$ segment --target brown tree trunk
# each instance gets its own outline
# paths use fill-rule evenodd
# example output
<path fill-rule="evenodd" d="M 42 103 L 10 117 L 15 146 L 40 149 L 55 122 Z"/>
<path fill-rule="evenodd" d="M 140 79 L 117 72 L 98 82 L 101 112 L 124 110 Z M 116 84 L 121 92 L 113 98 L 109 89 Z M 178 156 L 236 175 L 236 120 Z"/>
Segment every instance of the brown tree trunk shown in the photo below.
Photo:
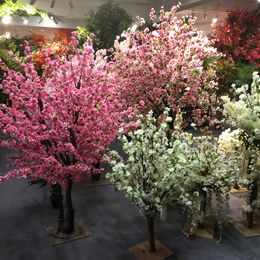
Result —
<path fill-rule="evenodd" d="M 258 186 L 257 180 L 253 180 L 253 181 L 250 186 L 249 184 L 248 191 L 249 189 L 249 195 L 248 204 L 251 206 L 252 210 L 246 214 L 247 222 L 247 227 L 249 228 L 253 228 L 254 216 L 254 211 L 253 202 L 257 199 L 258 191 Z M 248 160 L 247 171 L 247 175 L 250 176 L 251 174 L 251 165 L 253 160 L 251 155 Z"/>
<path fill-rule="evenodd" d="M 91 180 L 98 181 L 100 180 L 100 173 L 96 174 L 93 174 L 92 172 L 91 176 Z M 100 167 L 100 162 L 99 162 L 95 164 L 94 167 L 99 169 Z"/>
<path fill-rule="evenodd" d="M 57 185 L 58 194 L 59 206 L 59 211 L 58 222 L 58 226 L 57 233 L 59 233 L 63 230 L 62 229 L 64 222 L 64 215 L 63 202 L 62 189 L 60 185 L 58 183 Z"/>
<path fill-rule="evenodd" d="M 198 229 L 203 229 L 204 227 L 204 220 L 206 212 L 207 206 L 207 192 L 203 191 L 201 191 L 201 195 L 200 208 L 200 212 L 202 216 L 202 221 L 198 223 Z"/>
<path fill-rule="evenodd" d="M 156 251 L 155 241 L 154 224 L 154 218 L 149 216 L 146 216 L 147 224 L 148 228 L 148 232 L 149 242 L 150 252 L 152 252 L 152 253 Z"/>
<path fill-rule="evenodd" d="M 255 179 L 250 187 L 249 202 L 250 207 L 251 205 L 252 210 L 253 211 L 251 211 L 246 214 L 247 220 L 247 227 L 249 228 L 253 228 L 254 216 L 254 207 L 252 206 L 253 202 L 257 199 L 258 189 L 257 182 Z"/>
<path fill-rule="evenodd" d="M 58 221 L 58 228 L 57 232 L 59 233 L 72 234 L 74 231 L 74 211 L 73 207 L 71 194 L 72 188 L 72 182 L 70 178 L 68 178 L 68 185 L 66 189 L 65 190 L 65 215 L 64 213 L 62 196 L 61 189 L 60 190 L 60 211 Z"/>

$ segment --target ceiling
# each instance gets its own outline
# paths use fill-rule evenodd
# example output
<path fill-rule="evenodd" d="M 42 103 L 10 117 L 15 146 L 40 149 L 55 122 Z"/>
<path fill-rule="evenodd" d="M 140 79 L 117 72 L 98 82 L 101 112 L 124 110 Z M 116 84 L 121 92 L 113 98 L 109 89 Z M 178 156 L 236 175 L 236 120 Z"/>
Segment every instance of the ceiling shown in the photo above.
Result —
<path fill-rule="evenodd" d="M 108 0 L 32 0 L 19 0 L 25 3 L 35 2 L 34 6 L 52 13 L 57 16 L 59 16 L 63 21 L 56 25 L 53 21 L 41 21 L 39 18 L 31 17 L 28 25 L 32 27 L 42 27 L 65 28 L 70 28 L 74 29 L 78 26 L 83 26 L 90 10 L 96 10 L 98 6 L 107 1 Z M 255 10 L 260 4 L 255 0 L 182 0 L 182 5 L 177 15 L 183 15 L 192 14 L 198 17 L 197 22 L 197 28 L 204 30 L 207 34 L 211 29 L 211 25 L 212 18 L 217 17 L 219 23 L 225 20 L 227 10 Z M 172 6 L 177 4 L 180 0 L 113 0 L 117 3 L 129 13 L 134 19 L 137 15 L 148 19 L 149 12 L 152 7 L 157 10 L 162 6 L 169 10 Z M 17 26 L 22 25 L 22 19 L 13 20 L 13 26 Z M 2 29 L 6 27 L 2 25 Z M 52 1 L 52 7 L 50 7 Z"/>

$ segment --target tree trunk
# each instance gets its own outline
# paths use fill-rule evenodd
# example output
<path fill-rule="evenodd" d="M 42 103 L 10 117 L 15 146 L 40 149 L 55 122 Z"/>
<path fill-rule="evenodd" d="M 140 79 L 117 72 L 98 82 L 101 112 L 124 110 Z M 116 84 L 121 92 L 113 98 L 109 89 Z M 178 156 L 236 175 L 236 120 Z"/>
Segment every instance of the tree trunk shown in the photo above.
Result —
<path fill-rule="evenodd" d="M 60 211 L 58 227 L 58 232 L 64 233 L 67 234 L 72 234 L 74 231 L 74 211 L 73 207 L 71 194 L 72 188 L 72 182 L 70 178 L 68 178 L 68 185 L 65 191 L 65 215 L 64 214 L 62 199 L 60 200 Z M 61 197 L 62 198 L 62 194 Z"/>
<path fill-rule="evenodd" d="M 57 233 L 58 233 L 62 232 L 62 228 L 64 224 L 64 215 L 63 202 L 62 189 L 60 185 L 58 183 L 57 185 L 58 196 L 59 204 L 59 211 L 58 222 L 58 226 Z"/>
<path fill-rule="evenodd" d="M 96 174 L 93 174 L 92 172 L 91 176 L 91 180 L 98 181 L 100 180 L 100 173 Z M 99 169 L 100 167 L 100 162 L 99 162 L 95 164 L 94 167 Z"/>
<path fill-rule="evenodd" d="M 252 210 L 253 211 L 251 211 L 246 214 L 247 218 L 247 227 L 249 228 L 253 228 L 254 214 L 254 207 L 252 205 L 253 203 L 257 198 L 258 191 L 257 180 L 254 180 L 252 185 L 251 186 L 249 198 L 249 205 L 251 206 Z"/>
<path fill-rule="evenodd" d="M 253 228 L 254 215 L 254 211 L 253 202 L 257 199 L 258 191 L 258 184 L 256 179 L 255 178 L 251 184 L 248 188 L 249 192 L 249 196 L 248 203 L 251 207 L 252 209 L 252 211 L 251 211 L 246 214 L 247 222 L 247 227 L 249 228 Z M 253 160 L 251 156 L 250 157 L 248 160 L 247 171 L 248 176 L 252 175 L 251 174 L 251 167 L 250 169 Z"/>
<path fill-rule="evenodd" d="M 148 227 L 148 232 L 149 242 L 150 252 L 152 252 L 152 253 L 156 251 L 155 241 L 154 224 L 154 218 L 152 217 L 146 216 L 147 223 Z"/>
<path fill-rule="evenodd" d="M 58 186 L 60 185 L 56 184 L 54 186 L 53 184 L 50 188 L 50 200 L 52 207 L 52 208 L 57 209 L 58 209 L 60 205 L 59 198 L 59 188 Z"/>
<path fill-rule="evenodd" d="M 200 212 L 202 217 L 201 222 L 198 223 L 198 229 L 203 229 L 204 227 L 204 220 L 206 212 L 207 206 L 207 192 L 203 191 L 201 191 L 201 195 L 200 208 Z"/>

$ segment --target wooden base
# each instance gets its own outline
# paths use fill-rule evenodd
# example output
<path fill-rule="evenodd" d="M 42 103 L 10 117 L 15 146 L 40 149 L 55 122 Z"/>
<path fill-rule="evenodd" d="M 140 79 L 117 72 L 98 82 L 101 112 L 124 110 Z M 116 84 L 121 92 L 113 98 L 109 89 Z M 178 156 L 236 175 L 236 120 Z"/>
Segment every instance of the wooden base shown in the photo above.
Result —
<path fill-rule="evenodd" d="M 214 239 L 214 223 L 213 223 L 209 222 L 211 223 L 206 223 L 204 224 L 204 228 L 196 230 L 194 234 L 196 237 L 200 237 L 210 239 Z"/>
<path fill-rule="evenodd" d="M 258 222 L 254 223 L 253 228 L 247 228 L 245 220 L 236 220 L 232 221 L 233 224 L 236 229 L 247 238 L 249 237 L 253 237 L 260 236 L 260 222 Z"/>
<path fill-rule="evenodd" d="M 86 180 L 85 180 L 83 185 L 85 186 L 83 187 L 94 187 L 98 186 L 109 185 L 111 184 L 108 179 L 107 180 L 105 174 L 101 173 L 100 178 L 99 180 L 93 180 L 92 181 L 91 176 L 88 176 Z"/>
<path fill-rule="evenodd" d="M 171 251 L 165 246 L 157 240 L 156 241 L 156 252 L 152 253 L 149 250 L 149 241 L 145 241 L 134 246 L 129 248 L 129 250 L 137 259 L 142 260 L 162 260 L 168 257 L 173 255 L 173 252 Z"/>
<path fill-rule="evenodd" d="M 54 246 L 69 242 L 87 237 L 92 235 L 92 234 L 86 227 L 83 220 L 81 219 L 75 219 L 74 226 L 75 231 L 74 232 L 73 234 L 69 234 L 57 233 L 57 224 L 54 224 L 46 225 L 45 228 L 49 238 L 49 242 L 51 246 Z"/>
<path fill-rule="evenodd" d="M 246 188 L 240 187 L 242 188 L 237 189 L 233 188 L 230 190 L 230 194 L 232 194 L 232 195 L 240 198 L 241 197 L 247 197 L 248 195 L 248 189 Z"/>

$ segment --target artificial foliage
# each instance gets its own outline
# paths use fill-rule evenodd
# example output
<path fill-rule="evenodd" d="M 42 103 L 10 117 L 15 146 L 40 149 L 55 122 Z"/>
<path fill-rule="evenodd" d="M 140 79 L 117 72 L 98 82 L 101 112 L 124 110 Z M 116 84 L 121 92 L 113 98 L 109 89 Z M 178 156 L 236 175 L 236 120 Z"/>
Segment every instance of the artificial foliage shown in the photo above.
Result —
<path fill-rule="evenodd" d="M 113 59 L 111 62 L 111 70 L 114 72 L 118 82 L 118 90 L 122 99 L 126 100 L 127 104 L 135 108 L 140 112 L 145 114 L 152 109 L 157 117 L 161 115 L 165 107 L 170 107 L 173 115 L 181 108 L 185 120 L 190 123 L 191 121 L 199 125 L 209 125 L 212 121 L 215 111 L 214 107 L 218 100 L 216 95 L 215 68 L 214 62 L 219 55 L 213 46 L 213 42 L 210 40 L 194 27 L 195 18 L 188 16 L 179 19 L 174 15 L 180 6 L 174 6 L 169 12 L 161 8 L 159 16 L 152 8 L 150 15 L 150 21 L 153 25 L 152 29 L 147 28 L 141 29 L 145 22 L 144 18 L 139 18 L 138 22 L 138 26 L 133 26 L 123 33 L 123 39 L 119 39 L 115 41 Z M 145 105 L 139 106 L 141 100 Z"/>
<path fill-rule="evenodd" d="M 229 58 L 231 58 L 237 63 L 254 63 L 259 67 L 260 51 L 259 39 L 260 35 L 259 30 L 260 23 L 260 19 L 259 10 L 253 11 L 231 11 L 229 12 L 225 22 L 222 24 L 216 24 L 213 29 L 213 35 L 218 39 L 215 44 L 217 48 Z"/>
<path fill-rule="evenodd" d="M 18 71 L 21 69 L 19 63 L 14 56 L 11 56 L 10 53 L 11 52 L 17 56 L 17 57 L 21 56 L 21 55 L 23 51 L 23 45 L 22 40 L 18 39 L 15 38 L 10 35 L 10 33 L 6 32 L 6 33 L 0 36 L 0 59 L 2 63 L 3 63 L 8 67 L 14 70 Z M 7 102 L 7 96 L 1 89 L 0 91 L 0 103 L 4 103 Z M 0 82 L 3 80 L 4 70 L 0 69 Z"/>
<path fill-rule="evenodd" d="M 246 210 L 248 227 L 252 228 L 253 224 L 254 210 L 257 204 L 259 205 L 258 191 L 259 173 L 259 168 L 257 171 L 257 161 L 260 155 L 259 151 L 260 149 L 260 78 L 258 72 L 253 72 L 252 85 L 244 85 L 238 88 L 234 84 L 233 86 L 235 93 L 237 96 L 237 100 L 230 100 L 230 98 L 226 96 L 222 97 L 224 102 L 224 114 L 228 123 L 239 129 L 239 136 L 241 141 L 243 141 L 246 151 L 245 159 L 246 161 L 244 176 L 249 192 L 248 203 L 244 209 Z"/>
<path fill-rule="evenodd" d="M 40 76 L 34 64 L 28 44 L 26 48 L 25 60 L 21 60 L 22 72 L 17 72 L 6 67 L 6 76 L 0 88 L 10 97 L 8 104 L 0 106 L 0 126 L 4 134 L 8 134 L 10 138 L 6 140 L 1 140 L 1 145 L 19 152 L 13 163 L 14 169 L 7 174 L 0 177 L 0 182 L 14 178 L 44 179 L 48 185 L 58 184 L 60 188 L 60 214 L 58 232 L 73 233 L 73 220 L 74 212 L 71 199 L 71 191 L 73 182 L 79 182 L 88 174 L 99 171 L 95 166 L 97 162 L 101 161 L 104 153 L 112 140 L 116 137 L 121 120 L 120 105 L 117 98 L 117 94 L 114 90 L 116 82 L 112 76 L 108 75 L 106 68 L 97 63 L 94 57 L 94 50 L 90 40 L 85 43 L 83 50 L 76 49 L 78 42 L 74 33 L 70 45 L 71 54 L 68 56 L 56 55 L 45 59 L 44 73 Z M 66 191 L 66 215 L 64 216 L 61 190 L 62 186 Z"/>
<path fill-rule="evenodd" d="M 252 11 L 229 11 L 225 23 L 214 25 L 212 35 L 216 40 L 215 45 L 218 50 L 225 55 L 219 60 L 218 65 L 217 74 L 219 79 L 218 81 L 219 85 L 218 90 L 219 95 L 228 95 L 233 98 L 233 89 L 229 87 L 234 81 L 239 86 L 246 84 L 251 84 L 252 80 L 251 76 L 254 70 L 259 70 L 260 52 L 260 45 L 259 38 L 260 40 L 259 28 L 260 20 L 259 9 Z"/>
<path fill-rule="evenodd" d="M 223 224 L 226 222 L 225 208 L 228 207 L 229 193 L 231 188 L 238 180 L 240 169 L 240 163 L 242 156 L 241 144 L 235 137 L 237 136 L 237 132 L 232 132 L 228 129 L 217 138 L 210 135 L 200 136 L 195 136 L 186 133 L 182 133 L 183 139 L 189 143 L 189 153 L 186 158 L 187 162 L 186 171 L 184 175 L 180 177 L 180 184 L 182 181 L 185 192 L 185 196 L 183 196 L 183 204 L 190 220 L 190 225 L 187 226 L 185 231 L 187 235 L 193 234 L 196 229 L 204 228 L 205 222 L 208 217 L 214 216 L 217 230 L 216 236 L 221 240 Z M 211 206 L 214 204 L 213 201 L 215 201 L 215 207 Z"/>
<path fill-rule="evenodd" d="M 53 15 L 43 10 L 36 8 L 32 5 L 26 4 L 20 1 L 6 0 L 4 0 L 3 3 L 0 4 L 0 17 L 2 17 L 6 15 L 27 16 L 40 16 L 44 19 L 48 18 Z M 57 19 L 57 17 L 54 18 Z"/>
<path fill-rule="evenodd" d="M 173 119 L 169 115 L 169 108 L 163 114 L 163 119 L 156 119 L 151 110 L 146 117 L 142 115 L 137 116 L 136 128 L 131 130 L 126 133 L 122 130 L 119 136 L 120 141 L 123 143 L 123 149 L 127 157 L 122 156 L 115 151 L 111 151 L 108 156 L 110 164 L 112 165 L 112 172 L 107 174 L 107 178 L 111 181 L 115 188 L 121 192 L 127 197 L 138 207 L 145 217 L 147 221 L 149 234 L 150 249 L 153 253 L 155 251 L 154 230 L 154 219 L 158 211 L 166 204 L 174 201 L 178 201 L 181 194 L 182 184 L 176 181 L 178 176 L 182 176 L 184 172 L 186 164 L 186 154 L 189 153 L 188 146 L 179 139 L 177 134 L 169 138 L 169 129 Z M 176 126 L 180 124 L 175 123 Z"/>
<path fill-rule="evenodd" d="M 44 35 L 38 34 L 33 34 L 32 39 L 31 37 L 30 41 L 33 51 L 33 60 L 35 64 L 35 65 L 38 69 L 39 73 L 42 73 L 43 67 L 45 66 L 46 60 L 49 57 L 57 55 L 61 55 L 65 56 L 69 54 L 70 52 L 70 48 L 69 43 L 71 39 L 70 38 L 71 31 L 69 30 L 62 30 L 54 36 L 52 40 L 44 38 Z"/>
<path fill-rule="evenodd" d="M 86 28 L 88 32 L 94 34 L 93 39 L 94 50 L 109 49 L 113 47 L 116 36 L 121 35 L 121 33 L 131 25 L 132 21 L 131 17 L 124 9 L 119 6 L 119 4 L 112 1 L 107 1 L 109 2 L 103 4 L 99 6 L 96 12 L 92 10 L 90 11 L 89 16 L 86 21 Z"/>

